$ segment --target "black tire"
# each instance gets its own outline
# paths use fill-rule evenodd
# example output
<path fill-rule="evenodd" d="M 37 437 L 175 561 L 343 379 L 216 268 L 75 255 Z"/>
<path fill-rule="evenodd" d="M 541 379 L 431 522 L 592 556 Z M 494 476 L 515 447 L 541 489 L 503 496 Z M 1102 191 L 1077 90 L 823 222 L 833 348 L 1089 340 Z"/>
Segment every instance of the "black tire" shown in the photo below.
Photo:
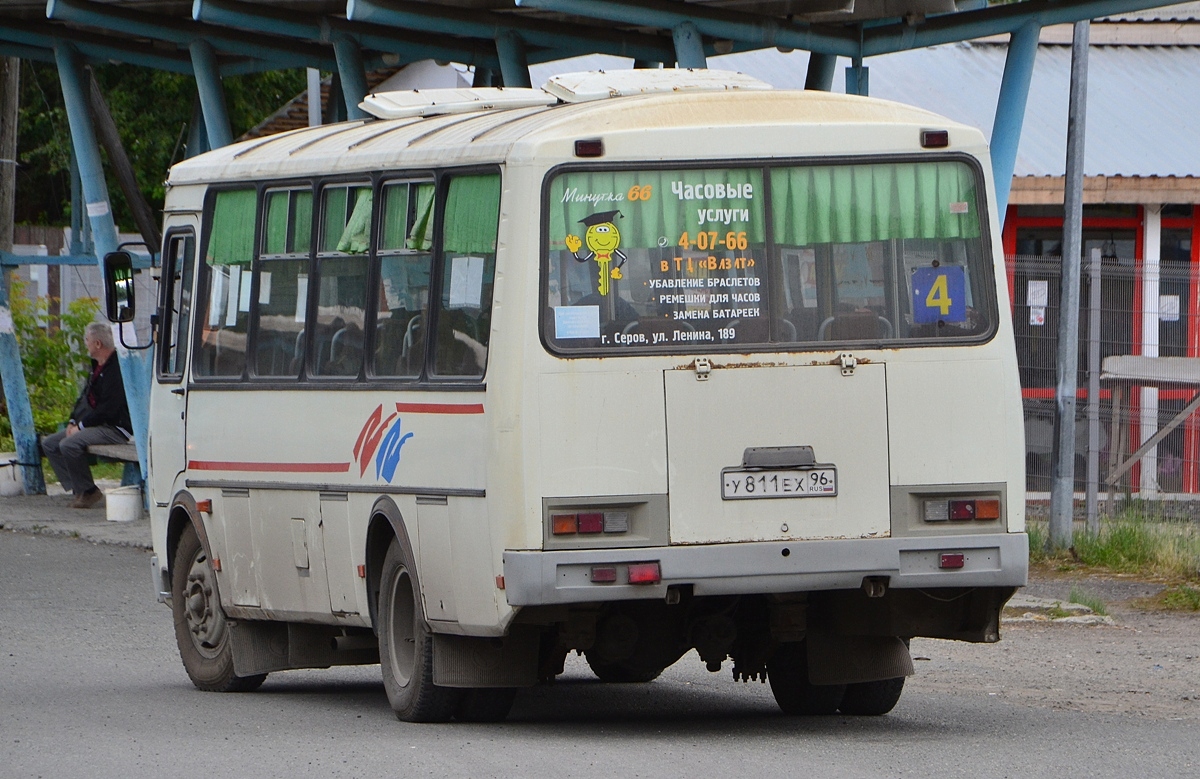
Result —
<path fill-rule="evenodd" d="M 901 696 L 905 681 L 905 676 L 891 679 L 851 684 L 846 686 L 846 691 L 839 708 L 842 714 L 864 716 L 880 716 L 888 713 L 894 708 Z"/>
<path fill-rule="evenodd" d="M 195 686 L 201 690 L 217 692 L 247 692 L 258 688 L 266 679 L 267 673 L 242 677 L 235 674 L 227 620 L 220 604 L 218 584 L 212 566 L 193 526 L 189 524 L 184 530 L 176 551 L 172 572 L 172 609 L 177 643 L 185 670 Z"/>
<path fill-rule="evenodd" d="M 507 717 L 513 705 L 517 692 L 516 688 L 474 688 L 464 690 L 454 714 L 457 720 L 465 722 L 501 722 Z"/>
<path fill-rule="evenodd" d="M 641 668 L 631 665 L 626 662 L 606 663 L 596 660 L 591 652 L 585 652 L 585 658 L 592 671 L 603 683 L 648 683 L 657 678 L 666 669 L 658 668 Z"/>
<path fill-rule="evenodd" d="M 378 608 L 378 635 L 383 681 L 391 706 L 400 720 L 411 722 L 446 722 L 453 716 L 462 696 L 462 690 L 433 685 L 433 640 L 425 621 L 418 582 L 411 558 L 397 540 L 393 539 L 386 555 L 382 569 Z"/>
<path fill-rule="evenodd" d="M 805 642 L 789 642 L 779 646 L 767 663 L 768 678 L 774 697 L 783 712 L 790 715 L 830 715 L 837 711 L 847 689 L 847 685 L 815 685 L 809 682 L 806 646 Z"/>

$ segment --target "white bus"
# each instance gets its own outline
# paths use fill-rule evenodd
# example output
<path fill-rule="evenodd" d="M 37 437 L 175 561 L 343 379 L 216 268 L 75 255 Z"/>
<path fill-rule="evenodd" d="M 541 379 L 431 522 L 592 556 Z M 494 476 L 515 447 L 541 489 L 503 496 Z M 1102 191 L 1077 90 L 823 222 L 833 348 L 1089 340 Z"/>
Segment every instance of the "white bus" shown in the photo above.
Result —
<path fill-rule="evenodd" d="M 736 680 L 767 679 L 785 713 L 883 714 L 893 707 L 912 668 L 906 640 L 915 636 L 997 642 L 1001 607 L 1027 576 L 1021 400 L 988 151 L 980 131 L 909 106 L 818 92 L 777 91 L 739 74 L 661 70 L 557 76 L 542 89 L 432 91 L 371 95 L 363 105 L 378 118 L 305 129 L 225 147 L 174 166 L 169 177 L 149 447 L 155 583 L 160 599 L 172 606 L 183 665 L 197 687 L 219 691 L 255 689 L 270 671 L 379 662 L 390 704 L 404 721 L 503 719 L 518 689 L 553 679 L 576 650 L 602 681 L 648 682 L 693 649 L 712 672 L 727 667 Z"/>

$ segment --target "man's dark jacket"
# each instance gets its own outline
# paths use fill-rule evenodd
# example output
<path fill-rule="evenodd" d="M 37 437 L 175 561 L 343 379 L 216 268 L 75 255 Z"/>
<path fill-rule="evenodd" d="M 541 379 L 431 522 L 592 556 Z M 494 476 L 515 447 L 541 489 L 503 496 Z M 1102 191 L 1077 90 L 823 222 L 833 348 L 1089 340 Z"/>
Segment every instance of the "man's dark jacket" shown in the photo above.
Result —
<path fill-rule="evenodd" d="M 88 428 L 109 425 L 119 428 L 128 433 L 132 430 L 129 412 L 123 386 L 117 354 L 114 352 L 96 373 L 97 361 L 91 360 L 92 370 L 72 413 L 72 418 L 81 428 Z M 89 395 L 96 401 L 94 407 L 89 400 Z"/>

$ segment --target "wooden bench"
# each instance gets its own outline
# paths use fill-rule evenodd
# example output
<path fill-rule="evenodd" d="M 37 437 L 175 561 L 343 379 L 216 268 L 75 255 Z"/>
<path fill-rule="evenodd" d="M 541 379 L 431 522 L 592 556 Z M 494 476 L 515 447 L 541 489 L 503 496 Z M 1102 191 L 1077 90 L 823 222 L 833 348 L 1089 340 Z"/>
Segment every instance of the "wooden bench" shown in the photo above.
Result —
<path fill-rule="evenodd" d="M 140 484 L 142 480 L 138 454 L 136 446 L 133 442 L 125 444 L 97 444 L 89 445 L 87 449 L 88 454 L 107 460 L 122 461 L 126 463 L 122 479 L 122 486 Z"/>
<path fill-rule="evenodd" d="M 126 444 L 95 444 L 88 446 L 87 450 L 89 454 L 107 459 L 131 462 L 138 462 L 139 460 L 136 445 L 132 443 Z"/>

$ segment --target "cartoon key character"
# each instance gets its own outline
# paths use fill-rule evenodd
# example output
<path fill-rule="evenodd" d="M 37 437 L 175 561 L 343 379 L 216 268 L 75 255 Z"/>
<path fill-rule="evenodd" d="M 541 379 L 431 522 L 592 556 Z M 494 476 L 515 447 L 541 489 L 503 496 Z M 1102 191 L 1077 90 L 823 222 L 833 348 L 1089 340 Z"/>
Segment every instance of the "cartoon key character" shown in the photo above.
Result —
<path fill-rule="evenodd" d="M 583 262 L 594 259 L 598 263 L 599 279 L 598 293 L 602 296 L 607 296 L 610 288 L 609 279 L 622 279 L 621 269 L 627 258 L 619 249 L 620 233 L 614 220 L 621 215 L 619 211 L 607 211 L 593 214 L 578 221 L 587 228 L 583 240 L 575 235 L 568 235 L 565 240 L 566 246 L 576 261 Z M 585 256 L 579 256 L 578 252 L 585 242 L 589 253 Z M 620 260 L 615 267 L 610 268 L 614 256 Z"/>

